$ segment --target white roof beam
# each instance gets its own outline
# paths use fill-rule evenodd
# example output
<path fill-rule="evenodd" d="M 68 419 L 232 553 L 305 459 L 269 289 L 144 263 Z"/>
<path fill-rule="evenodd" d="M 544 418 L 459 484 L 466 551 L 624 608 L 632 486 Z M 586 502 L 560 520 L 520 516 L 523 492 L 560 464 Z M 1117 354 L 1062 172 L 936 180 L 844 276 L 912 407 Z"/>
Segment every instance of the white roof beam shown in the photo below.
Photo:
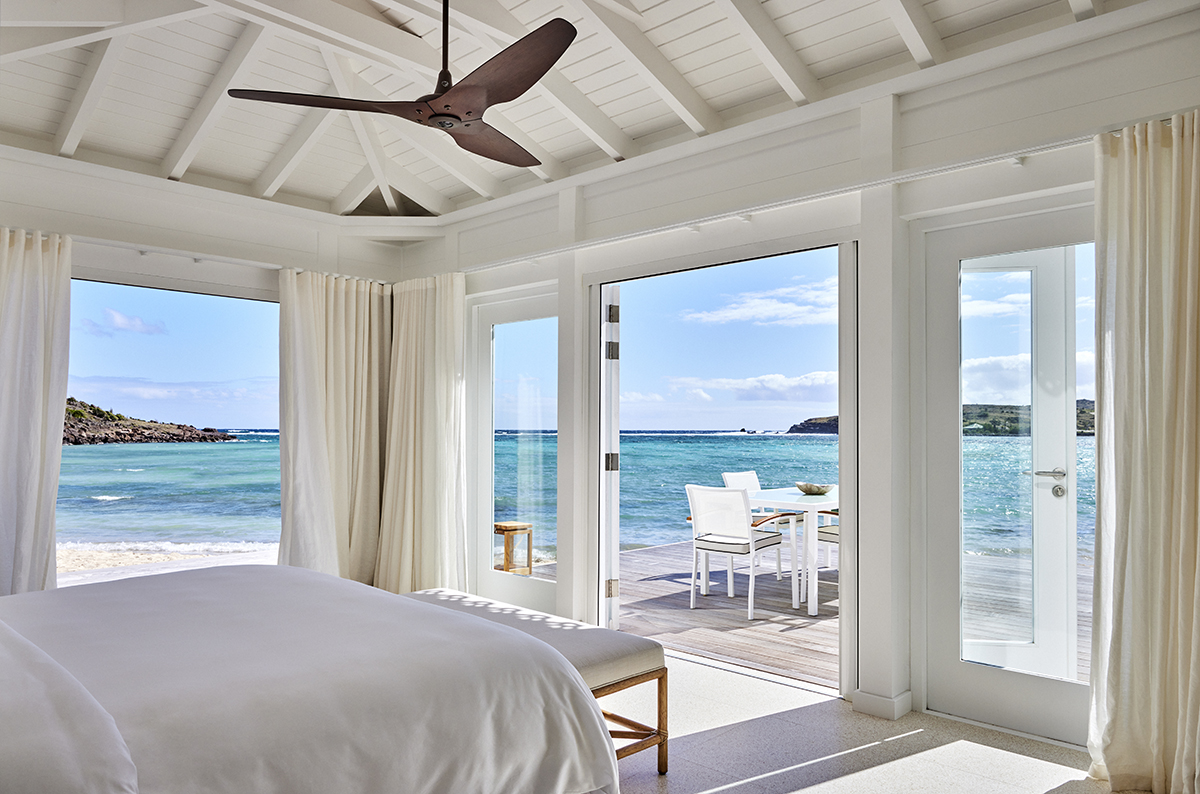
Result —
<path fill-rule="evenodd" d="M 311 108 L 289 138 L 254 182 L 252 188 L 254 194 L 266 198 L 272 197 L 282 186 L 290 175 L 337 118 L 336 111 L 318 108 Z M 331 91 L 332 85 L 324 91 Z"/>
<path fill-rule="evenodd" d="M 920 0 L 884 0 L 884 5 L 896 28 L 919 67 L 925 68 L 948 60 L 948 53 L 942 40 Z"/>
<path fill-rule="evenodd" d="M 99 42 L 94 49 L 66 112 L 57 129 L 54 144 L 54 151 L 59 155 L 73 157 L 83 134 L 98 104 L 129 39 L 128 33 Z"/>
<path fill-rule="evenodd" d="M 720 8 L 791 99 L 798 104 L 805 102 L 814 102 L 824 97 L 824 90 L 764 8 L 760 0 L 716 0 L 716 5 Z"/>
<path fill-rule="evenodd" d="M 99 41 L 213 13 L 209 7 L 187 0 L 124 0 L 124 14 L 120 22 L 100 28 L 73 27 L 29 28 L 22 27 L 6 28 L 4 36 L 0 38 L 0 65 Z M 12 0 L 2 0 L 0 7 L 7 7 Z"/>
<path fill-rule="evenodd" d="M 556 69 L 551 68 L 534 88 L 603 151 L 615 160 L 631 159 L 640 153 L 640 147 L 614 122 Z M 487 48 L 495 45 L 508 46 L 530 32 L 511 12 L 493 0 L 457 0 L 451 14 L 451 26 L 465 28 Z M 431 13 L 440 9 L 440 4 L 433 0 L 379 0 L 389 6 L 406 9 L 416 13 Z"/>
<path fill-rule="evenodd" d="M 343 215 L 351 211 L 364 201 L 378 185 L 377 180 L 370 165 L 367 165 L 346 185 L 338 196 L 331 203 L 331 209 L 335 214 Z"/>
<path fill-rule="evenodd" d="M 5 0 L 0 5 L 0 25 L 7 27 L 25 26 L 38 27 L 72 27 L 76 28 L 105 27 L 124 21 L 125 0 L 53 0 Z"/>
<path fill-rule="evenodd" d="M 161 166 L 164 177 L 178 180 L 191 164 L 208 134 L 217 123 L 231 99 L 226 91 L 243 79 L 245 75 L 256 63 L 271 37 L 264 27 L 253 22 L 248 22 L 169 151 Z"/>
<path fill-rule="evenodd" d="M 627 54 L 630 63 L 650 86 L 695 133 L 702 134 L 718 131 L 724 127 L 724 122 L 695 89 L 633 22 L 602 5 L 595 4 L 590 0 L 570 0 L 571 6 L 580 12 L 585 19 L 616 52 Z"/>
<path fill-rule="evenodd" d="M 375 185 L 379 188 L 390 215 L 399 215 L 399 206 L 392 192 L 383 164 L 390 159 L 384 150 L 377 129 L 372 121 L 359 112 L 349 112 L 348 116 L 374 179 Z M 353 72 L 340 57 L 323 48 L 322 53 L 338 94 L 345 97 L 353 96 L 350 89 Z"/>
<path fill-rule="evenodd" d="M 1076 21 L 1082 21 L 1100 15 L 1103 11 L 1103 0 L 1069 0 L 1069 4 L 1074 17 Z"/>
<path fill-rule="evenodd" d="M 471 155 L 459 147 L 442 132 L 393 116 L 380 114 L 380 120 L 390 125 L 405 141 L 453 175 L 473 190 L 486 198 L 494 198 L 506 195 L 509 191 L 499 179 L 476 162 Z M 393 99 L 365 80 L 339 58 L 340 65 L 348 80 L 347 88 L 343 96 L 372 100 L 389 101 Z"/>

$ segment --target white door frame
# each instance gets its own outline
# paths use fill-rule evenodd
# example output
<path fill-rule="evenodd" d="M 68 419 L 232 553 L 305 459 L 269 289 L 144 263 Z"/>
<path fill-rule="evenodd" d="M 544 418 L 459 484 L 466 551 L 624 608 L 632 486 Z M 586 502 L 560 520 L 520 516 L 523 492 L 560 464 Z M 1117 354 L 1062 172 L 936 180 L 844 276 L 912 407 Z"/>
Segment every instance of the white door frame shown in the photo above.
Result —
<path fill-rule="evenodd" d="M 986 218 L 928 233 L 925 240 L 925 416 L 926 442 L 924 451 L 926 526 L 918 526 L 921 537 L 914 548 L 924 549 L 924 576 L 930 576 L 937 567 L 959 569 L 959 545 L 932 542 L 933 527 L 961 526 L 961 425 L 959 341 L 959 261 L 1007 252 L 1070 245 L 1093 239 L 1091 206 L 1080 206 L 995 219 Z M 934 620 L 948 621 L 937 592 L 922 592 L 925 609 L 921 617 L 924 633 L 921 707 L 1040 736 L 1083 745 L 1087 731 L 1088 688 L 1086 684 L 958 661 L 969 675 L 950 677 L 935 673 L 935 657 L 958 656 L 958 603 L 950 604 L 955 615 L 955 641 L 951 649 L 935 637 Z"/>

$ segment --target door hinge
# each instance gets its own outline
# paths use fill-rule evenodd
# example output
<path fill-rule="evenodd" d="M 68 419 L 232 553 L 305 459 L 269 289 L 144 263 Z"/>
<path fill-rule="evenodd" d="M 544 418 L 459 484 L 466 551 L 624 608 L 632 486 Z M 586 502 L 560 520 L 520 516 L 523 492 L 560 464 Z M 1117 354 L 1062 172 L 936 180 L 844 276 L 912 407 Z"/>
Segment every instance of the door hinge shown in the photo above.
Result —
<path fill-rule="evenodd" d="M 619 342 L 611 341 L 606 342 L 605 354 L 605 358 L 609 360 L 619 360 Z"/>
<path fill-rule="evenodd" d="M 612 323 L 619 323 L 619 318 L 620 308 L 619 304 L 610 304 L 607 308 L 607 313 L 608 315 L 607 322 Z"/>
<path fill-rule="evenodd" d="M 605 453 L 604 458 L 604 471 L 619 471 L 619 453 Z"/>
<path fill-rule="evenodd" d="M 620 588 L 619 587 L 619 579 L 610 579 L 606 581 L 606 598 L 614 598 L 619 597 Z"/>

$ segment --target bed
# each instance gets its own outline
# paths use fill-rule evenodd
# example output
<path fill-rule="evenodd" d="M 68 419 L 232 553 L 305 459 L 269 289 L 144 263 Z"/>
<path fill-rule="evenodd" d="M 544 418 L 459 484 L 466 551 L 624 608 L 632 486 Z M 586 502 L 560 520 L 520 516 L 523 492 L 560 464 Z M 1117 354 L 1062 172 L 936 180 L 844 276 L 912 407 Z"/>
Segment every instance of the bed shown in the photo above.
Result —
<path fill-rule="evenodd" d="M 511 627 L 315 572 L 280 566 L 229 566 L 171 573 L 0 598 L 0 788 L 6 792 L 189 793 L 232 792 L 419 794 L 423 792 L 616 792 L 618 776 L 613 747 L 599 707 L 576 670 L 550 646 Z"/>

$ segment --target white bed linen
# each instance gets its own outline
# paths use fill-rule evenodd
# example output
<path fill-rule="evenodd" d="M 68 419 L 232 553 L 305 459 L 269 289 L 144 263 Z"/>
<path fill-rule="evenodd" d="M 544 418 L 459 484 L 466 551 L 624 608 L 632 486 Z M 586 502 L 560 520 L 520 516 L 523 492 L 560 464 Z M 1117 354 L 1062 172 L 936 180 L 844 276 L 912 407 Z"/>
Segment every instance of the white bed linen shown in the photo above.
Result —
<path fill-rule="evenodd" d="M 28 640 L 0 620 L 0 793 L 9 794 L 132 794 L 137 793 L 137 776 L 130 754 L 112 718 L 70 673 Z"/>
<path fill-rule="evenodd" d="M 575 669 L 552 648 L 512 628 L 304 569 L 269 566 L 229 566 L 171 573 L 1 598 L 0 618 L 72 673 L 114 718 L 136 764 L 141 794 L 218 792 L 299 794 L 525 792 L 617 792 L 615 755 L 598 706 Z"/>

